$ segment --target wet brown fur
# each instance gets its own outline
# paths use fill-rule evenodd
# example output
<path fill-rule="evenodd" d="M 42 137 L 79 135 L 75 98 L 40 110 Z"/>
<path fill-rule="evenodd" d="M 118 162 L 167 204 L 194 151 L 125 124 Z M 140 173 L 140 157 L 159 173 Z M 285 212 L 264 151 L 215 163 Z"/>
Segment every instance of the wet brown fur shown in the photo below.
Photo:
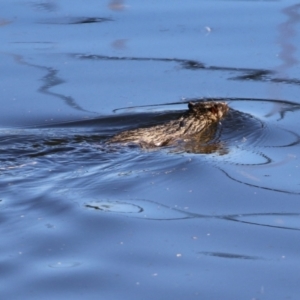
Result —
<path fill-rule="evenodd" d="M 213 130 L 228 111 L 228 105 L 224 102 L 200 102 L 196 103 L 190 102 L 188 105 L 188 111 L 183 114 L 179 119 L 167 122 L 167 123 L 146 128 L 139 128 L 122 132 L 112 137 L 108 142 L 113 143 L 138 144 L 144 148 L 150 148 L 174 145 L 181 141 L 187 142 L 196 137 L 197 142 L 207 142 L 207 139 L 211 138 L 211 134 L 216 131 Z"/>

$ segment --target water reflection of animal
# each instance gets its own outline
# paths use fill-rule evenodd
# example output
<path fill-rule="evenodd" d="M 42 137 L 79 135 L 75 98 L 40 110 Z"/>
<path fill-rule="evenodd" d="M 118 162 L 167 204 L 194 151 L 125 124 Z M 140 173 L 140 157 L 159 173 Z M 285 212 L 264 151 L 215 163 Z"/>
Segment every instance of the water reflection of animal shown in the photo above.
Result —
<path fill-rule="evenodd" d="M 215 134 L 220 120 L 225 116 L 229 109 L 228 105 L 224 102 L 200 102 L 196 103 L 190 102 L 188 105 L 188 111 L 183 114 L 179 119 L 173 120 L 163 124 L 144 128 L 139 128 L 122 132 L 112 137 L 108 142 L 113 143 L 137 144 L 144 148 L 150 148 L 175 145 L 182 142 L 187 145 L 196 144 L 203 144 L 212 140 Z M 208 152 L 213 152 L 217 149 L 212 149 Z M 192 152 L 206 152 L 201 150 L 197 151 Z M 210 147 L 215 148 L 211 144 Z"/>

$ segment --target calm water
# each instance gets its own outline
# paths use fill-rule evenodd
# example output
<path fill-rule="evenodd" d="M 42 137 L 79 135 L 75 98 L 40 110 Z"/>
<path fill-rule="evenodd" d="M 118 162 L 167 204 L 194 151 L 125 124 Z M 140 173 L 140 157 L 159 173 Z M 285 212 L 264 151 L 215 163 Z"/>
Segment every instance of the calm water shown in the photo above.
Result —
<path fill-rule="evenodd" d="M 295 1 L 153 1 L 146 3 L 139 1 L 85 1 L 21 0 L 0 3 L 1 66 L 0 157 L 0 236 L 0 295 L 2 299 L 164 299 L 299 299 L 300 172 L 299 152 L 300 146 L 299 53 L 300 37 L 300 4 Z M 232 109 L 220 126 L 213 151 L 167 148 L 148 151 L 136 147 L 106 144 L 108 138 L 121 130 L 160 123 L 180 115 L 190 101 L 198 101 L 218 99 L 227 102 Z"/>

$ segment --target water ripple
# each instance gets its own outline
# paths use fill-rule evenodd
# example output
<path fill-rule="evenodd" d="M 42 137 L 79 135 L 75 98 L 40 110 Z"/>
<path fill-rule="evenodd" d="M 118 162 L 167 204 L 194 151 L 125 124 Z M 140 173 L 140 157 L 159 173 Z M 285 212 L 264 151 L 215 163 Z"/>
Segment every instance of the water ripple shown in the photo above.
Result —
<path fill-rule="evenodd" d="M 127 217 L 140 218 L 147 220 L 167 221 L 199 218 L 204 219 L 219 219 L 225 221 L 231 221 L 244 224 L 290 230 L 300 230 L 300 213 L 279 213 L 275 212 L 265 213 L 252 213 L 232 215 L 206 215 L 194 213 L 189 211 L 185 208 L 171 207 L 157 202 L 144 199 L 125 199 L 123 200 L 101 200 L 87 202 L 83 205 L 87 208 L 103 213 L 113 213 L 122 214 Z"/>
<path fill-rule="evenodd" d="M 118 145 L 108 145 L 104 142 L 119 131 L 140 126 L 149 126 L 176 118 L 181 114 L 186 105 L 182 102 L 157 106 L 131 108 L 131 113 L 124 113 L 125 108 L 114 115 L 87 120 L 16 130 L 4 130 L 0 132 L 1 174 L 8 172 L 17 178 L 25 174 L 32 174 L 35 170 L 42 177 L 48 175 L 48 169 L 58 169 L 62 172 L 66 172 L 64 178 L 74 178 L 75 174 L 72 170 L 80 169 L 84 166 L 90 170 L 88 178 L 92 179 L 90 174 L 100 173 L 103 179 L 110 181 L 123 177 L 133 178 L 147 174 L 156 174 L 161 171 L 160 164 L 164 168 L 167 161 L 169 170 L 176 169 L 177 162 L 190 158 L 206 162 L 216 167 L 229 179 L 245 185 L 277 192 L 300 194 L 299 167 L 298 155 L 300 140 L 298 129 L 300 106 L 295 103 L 286 101 L 259 99 L 241 99 L 224 98 L 216 100 L 228 101 L 231 109 L 227 117 L 222 123 L 214 138 L 205 145 L 188 145 L 184 148 L 175 149 L 171 147 L 165 149 L 157 148 L 156 154 L 142 150 L 135 146 L 131 147 L 126 147 Z M 200 101 L 204 99 L 186 99 L 186 101 Z M 17 170 L 23 170 L 20 175 Z"/>

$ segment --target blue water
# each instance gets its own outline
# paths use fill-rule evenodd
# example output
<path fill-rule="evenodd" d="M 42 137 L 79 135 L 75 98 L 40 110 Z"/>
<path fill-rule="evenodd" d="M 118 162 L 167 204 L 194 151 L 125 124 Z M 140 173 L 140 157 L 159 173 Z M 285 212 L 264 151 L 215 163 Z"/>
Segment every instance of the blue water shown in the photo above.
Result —
<path fill-rule="evenodd" d="M 299 67 L 300 5 L 295 1 L 152 1 L 148 3 L 132 0 L 91 1 L 21 0 L 1 3 L 0 28 L 1 45 L 0 102 L 0 223 L 0 299 L 146 299 L 299 299 L 299 277 L 300 183 L 299 178 L 299 119 L 300 109 L 299 92 L 300 76 Z M 187 101 L 198 101 L 219 99 L 228 103 L 232 110 L 220 126 L 219 147 L 210 152 L 168 148 L 145 150 L 138 147 L 106 144 L 107 139 L 122 130 L 166 121 L 185 110 Z"/>

